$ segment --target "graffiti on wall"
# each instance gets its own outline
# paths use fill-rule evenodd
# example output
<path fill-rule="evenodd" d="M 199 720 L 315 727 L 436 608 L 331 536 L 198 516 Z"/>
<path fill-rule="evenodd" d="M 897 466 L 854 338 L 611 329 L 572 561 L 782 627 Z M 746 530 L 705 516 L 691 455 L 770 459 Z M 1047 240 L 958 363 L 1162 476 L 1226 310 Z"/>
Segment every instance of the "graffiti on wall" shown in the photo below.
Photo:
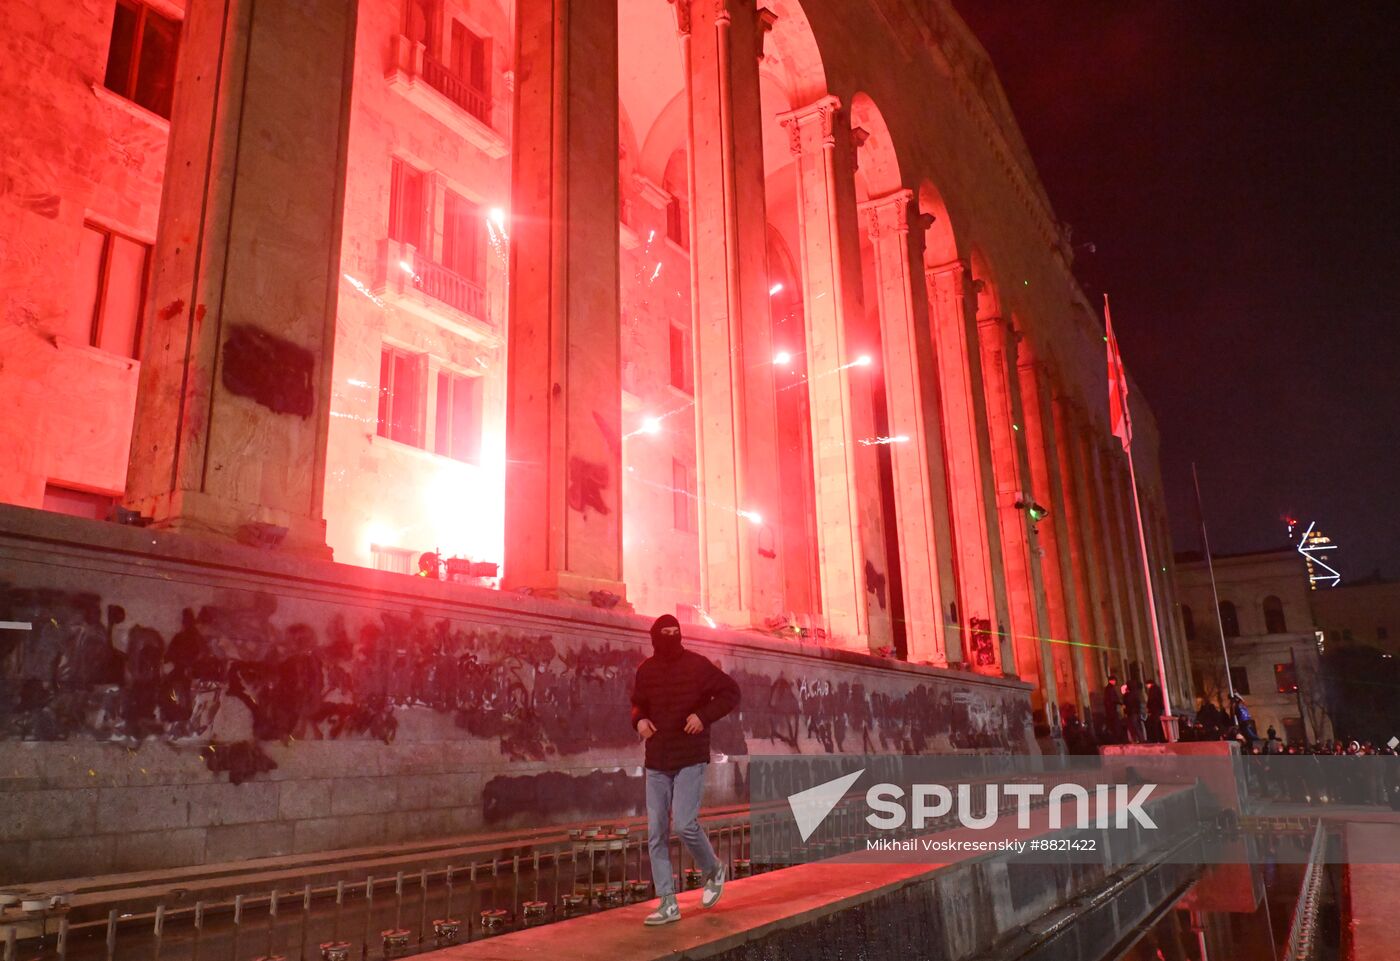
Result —
<path fill-rule="evenodd" d="M 238 780 L 266 770 L 273 762 L 255 746 L 260 742 L 352 738 L 394 741 L 403 710 L 425 708 L 450 718 L 462 736 L 493 741 L 505 760 L 541 760 L 579 755 L 592 750 L 633 751 L 638 743 L 627 713 L 631 679 L 644 654 L 639 646 L 576 642 L 546 634 L 472 625 L 413 612 L 379 611 L 352 624 L 339 612 L 316 625 L 279 616 L 277 596 L 247 592 L 230 601 L 171 612 L 172 632 L 133 622 L 125 609 L 92 593 L 0 585 L 0 620 L 32 622 L 32 632 L 0 632 L 0 737 L 48 741 L 81 738 L 130 742 L 150 739 L 201 744 L 210 767 Z M 733 756 L 760 749 L 818 753 L 875 752 L 915 753 L 952 749 L 1015 749 L 1029 722 L 1029 707 L 1021 695 L 994 696 L 986 689 L 951 681 L 884 690 L 857 680 L 790 677 L 751 669 L 743 663 L 729 666 L 744 693 L 740 709 L 713 729 L 714 750 Z M 216 744 L 222 714 L 246 715 L 248 729 L 231 744 Z"/>

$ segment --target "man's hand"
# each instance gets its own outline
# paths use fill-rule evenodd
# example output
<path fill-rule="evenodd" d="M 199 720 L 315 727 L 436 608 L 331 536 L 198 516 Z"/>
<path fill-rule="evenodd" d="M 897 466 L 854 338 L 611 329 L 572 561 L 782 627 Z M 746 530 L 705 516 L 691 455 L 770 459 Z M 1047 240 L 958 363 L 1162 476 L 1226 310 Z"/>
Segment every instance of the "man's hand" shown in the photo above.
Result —
<path fill-rule="evenodd" d="M 643 719 L 638 721 L 636 729 L 643 740 L 649 739 L 656 731 L 655 725 L 648 719 Z"/>
<path fill-rule="evenodd" d="M 692 713 L 687 718 L 684 728 L 685 733 L 694 735 L 700 733 L 704 730 L 704 724 L 696 714 Z"/>

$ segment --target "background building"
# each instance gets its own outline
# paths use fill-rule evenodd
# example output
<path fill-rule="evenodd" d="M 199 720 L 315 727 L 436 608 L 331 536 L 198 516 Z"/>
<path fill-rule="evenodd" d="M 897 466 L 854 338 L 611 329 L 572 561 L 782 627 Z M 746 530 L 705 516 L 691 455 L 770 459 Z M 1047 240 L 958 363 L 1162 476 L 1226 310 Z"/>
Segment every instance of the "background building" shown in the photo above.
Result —
<path fill-rule="evenodd" d="M 1336 587 L 1316 590 L 1311 599 L 1314 618 L 1329 647 L 1368 646 L 1393 656 L 1400 655 L 1400 582 L 1375 578 L 1345 581 Z"/>
<path fill-rule="evenodd" d="M 1177 574 L 1182 602 L 1181 613 L 1189 642 L 1196 689 L 1201 696 L 1226 709 L 1231 688 L 1242 697 L 1252 712 L 1261 738 L 1272 726 L 1286 742 L 1315 741 L 1331 736 L 1325 689 L 1319 673 L 1319 632 L 1313 616 L 1313 602 L 1328 589 L 1312 592 L 1305 559 L 1293 548 L 1214 557 L 1219 613 L 1217 618 L 1207 566 L 1198 553 L 1177 555 Z M 1229 684 L 1225 678 L 1221 631 L 1229 661 Z"/>

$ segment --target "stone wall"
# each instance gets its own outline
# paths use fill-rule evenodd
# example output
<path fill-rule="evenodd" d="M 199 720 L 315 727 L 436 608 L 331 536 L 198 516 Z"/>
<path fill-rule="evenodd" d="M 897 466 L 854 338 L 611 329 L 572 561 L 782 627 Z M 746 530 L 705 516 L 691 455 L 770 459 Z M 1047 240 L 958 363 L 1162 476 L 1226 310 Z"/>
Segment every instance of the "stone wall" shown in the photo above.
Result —
<path fill-rule="evenodd" d="M 30 623 L 33 629 L 0 629 L 0 810 L 0 883 L 125 871 L 447 836 L 498 826 L 614 816 L 640 809 L 640 752 L 626 712 L 632 671 L 649 649 L 644 619 L 336 564 L 296 560 L 250 549 L 17 508 L 0 507 L 0 621 Z M 766 638 L 693 628 L 690 644 L 735 676 L 744 691 L 741 709 L 715 726 L 709 802 L 743 800 L 747 757 L 752 753 L 1030 751 L 1028 686 Z"/>

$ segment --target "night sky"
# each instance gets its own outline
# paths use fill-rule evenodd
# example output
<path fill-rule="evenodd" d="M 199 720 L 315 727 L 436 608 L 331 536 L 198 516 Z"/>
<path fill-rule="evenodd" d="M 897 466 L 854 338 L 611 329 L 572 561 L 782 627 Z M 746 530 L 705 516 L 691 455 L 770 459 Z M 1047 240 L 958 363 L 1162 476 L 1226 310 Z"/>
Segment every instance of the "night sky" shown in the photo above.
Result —
<path fill-rule="evenodd" d="M 1108 291 L 1124 359 L 1160 421 L 1165 479 L 1177 550 L 1199 548 L 1189 464 L 1198 462 L 1213 551 L 1261 550 L 1284 544 L 1283 514 L 1314 521 L 1342 546 L 1336 557 L 1345 583 L 1375 570 L 1400 578 L 1400 309 L 1400 4 L 1173 0 L 954 0 L 992 57 L 1058 217 L 1073 227 L 1076 251 L 1076 271 L 1092 303 Z"/>

